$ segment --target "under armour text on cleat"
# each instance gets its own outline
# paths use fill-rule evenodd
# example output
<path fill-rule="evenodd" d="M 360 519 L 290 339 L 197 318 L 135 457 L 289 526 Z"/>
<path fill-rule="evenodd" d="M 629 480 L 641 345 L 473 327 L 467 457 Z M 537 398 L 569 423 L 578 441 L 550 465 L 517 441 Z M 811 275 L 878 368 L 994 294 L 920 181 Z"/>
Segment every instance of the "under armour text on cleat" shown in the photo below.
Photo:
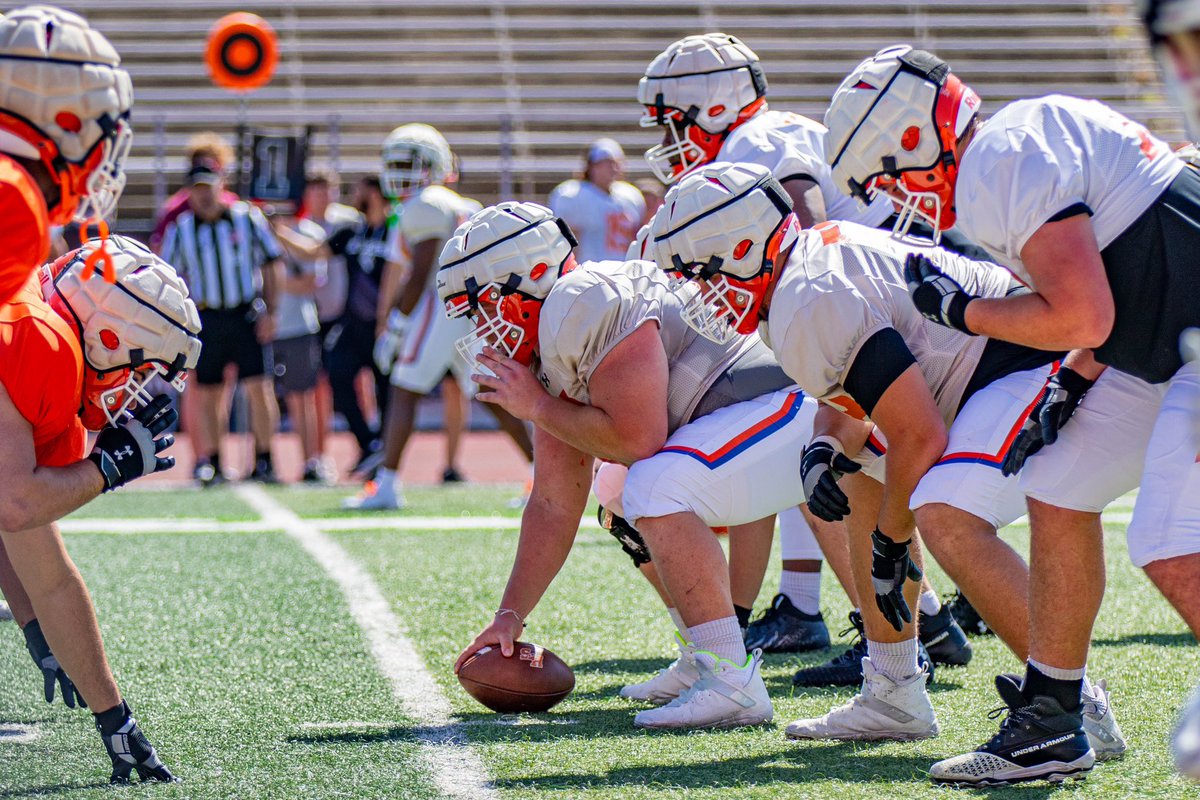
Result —
<path fill-rule="evenodd" d="M 830 639 L 828 629 L 821 614 L 806 614 L 797 609 L 786 595 L 780 593 L 775 596 L 769 608 L 749 624 L 744 637 L 747 651 L 760 647 L 764 652 L 803 652 L 830 647 Z"/>
<path fill-rule="evenodd" d="M 1026 697 L 1014 675 L 1001 675 L 996 678 L 996 687 L 1006 705 L 992 714 L 1008 712 L 997 733 L 990 740 L 975 751 L 938 762 L 931 767 L 930 776 L 934 782 L 966 786 L 988 786 L 1040 780 L 1060 782 L 1068 778 L 1082 778 L 1092 769 L 1096 759 L 1083 727 L 1082 710 L 1067 713 L 1056 699 L 1044 696 Z"/>
<path fill-rule="evenodd" d="M 640 712 L 635 716 L 634 725 L 643 728 L 676 729 L 729 728 L 769 723 L 773 717 L 773 708 L 761 675 L 761 651 L 755 650 L 748 658 L 745 664 L 740 666 L 706 651 L 696 651 L 694 658 L 699 677 L 692 686 L 666 705 Z"/>
<path fill-rule="evenodd" d="M 788 725 L 785 734 L 790 739 L 847 740 L 919 740 L 936 736 L 940 729 L 926 689 L 927 673 L 922 670 L 898 682 L 876 670 L 869 658 L 863 657 L 863 682 L 860 692 L 849 701 L 819 718 L 796 720 Z"/>
<path fill-rule="evenodd" d="M 966 666 L 972 659 L 973 651 L 964 631 L 955 620 L 949 607 L 943 603 L 942 608 L 934 615 L 919 614 L 918 632 L 920 641 L 925 647 L 931 660 L 939 665 L 952 666 Z"/>

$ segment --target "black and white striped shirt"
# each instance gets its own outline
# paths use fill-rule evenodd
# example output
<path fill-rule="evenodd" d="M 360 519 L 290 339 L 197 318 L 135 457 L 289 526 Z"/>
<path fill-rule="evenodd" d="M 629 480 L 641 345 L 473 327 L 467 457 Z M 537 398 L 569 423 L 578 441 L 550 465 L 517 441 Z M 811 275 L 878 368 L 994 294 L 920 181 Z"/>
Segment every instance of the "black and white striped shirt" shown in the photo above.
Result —
<path fill-rule="evenodd" d="M 229 206 L 215 222 L 205 222 L 197 219 L 192 211 L 187 210 L 168 226 L 163 239 L 162 257 L 178 271 L 188 285 L 191 297 L 200 309 L 233 309 L 250 304 L 262 291 L 262 265 L 283 256 L 282 250 L 260 210 L 241 200 Z"/>

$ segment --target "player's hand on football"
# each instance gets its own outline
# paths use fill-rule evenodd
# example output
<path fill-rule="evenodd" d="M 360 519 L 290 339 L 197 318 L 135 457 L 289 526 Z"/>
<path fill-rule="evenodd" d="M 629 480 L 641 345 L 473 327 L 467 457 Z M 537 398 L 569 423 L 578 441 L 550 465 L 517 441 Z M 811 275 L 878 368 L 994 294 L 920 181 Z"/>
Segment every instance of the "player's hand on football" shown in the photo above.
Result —
<path fill-rule="evenodd" d="M 87 704 L 53 654 L 41 630 L 39 622 L 35 619 L 27 624 L 23 630 L 28 650 L 35 664 L 42 671 L 44 695 L 47 703 L 53 703 L 57 684 L 62 700 L 67 707 L 74 709 L 77 705 L 82 708 L 87 708 Z"/>
<path fill-rule="evenodd" d="M 965 319 L 966 307 L 975 297 L 964 290 L 959 283 L 940 269 L 927 257 L 918 253 L 911 253 L 906 257 L 904 273 L 906 282 L 915 307 L 926 318 L 938 324 L 956 329 L 970 335 L 975 335 L 967 326 Z"/>
<path fill-rule="evenodd" d="M 179 781 L 159 758 L 154 748 L 142 732 L 136 720 L 128 714 L 123 724 L 113 733 L 105 735 L 97 719 L 97 727 L 112 763 L 111 784 L 128 784 L 132 773 L 135 769 L 142 782 L 150 781 L 174 783 Z"/>
<path fill-rule="evenodd" d="M 178 415 L 167 394 L 157 396 L 118 425 L 111 425 L 100 431 L 89 458 L 99 469 L 104 481 L 104 491 L 110 491 L 143 476 L 172 468 L 175 464 L 174 457 L 157 455 L 174 444 L 174 437 L 166 432 L 178 421 Z"/>
<path fill-rule="evenodd" d="M 830 441 L 822 437 L 804 448 L 800 468 L 800 472 L 804 494 L 810 512 L 820 519 L 830 522 L 840 521 L 850 513 L 848 498 L 837 484 L 842 475 L 859 471 L 861 466 L 838 451 Z"/>
<path fill-rule="evenodd" d="M 1057 440 L 1060 430 L 1073 415 L 1086 394 L 1096 382 L 1067 367 L 1061 367 L 1049 380 L 1043 394 L 1035 406 L 1010 447 L 1001 466 L 1004 476 L 1010 476 L 1019 472 L 1028 458 Z"/>
<path fill-rule="evenodd" d="M 499 646 L 504 657 L 512 657 L 514 650 L 514 643 L 524 630 L 524 624 L 516 614 L 509 610 L 498 611 L 491 622 L 458 657 L 454 665 L 455 675 L 469 658 L 483 648 Z"/>
<path fill-rule="evenodd" d="M 379 371 L 386 375 L 390 373 L 399 355 L 406 337 L 409 321 L 407 316 L 403 314 L 397 309 L 393 309 L 389 314 L 385 323 L 378 332 L 373 352 L 373 358 Z"/>
<path fill-rule="evenodd" d="M 508 358 L 493 348 L 485 347 L 477 357 L 477 365 L 482 368 L 470 377 L 482 387 L 476 396 L 479 400 L 501 406 L 512 415 L 523 420 L 532 420 L 538 405 L 546 396 L 545 390 L 529 368 L 514 359 Z"/>
<path fill-rule="evenodd" d="M 911 559 L 909 548 L 911 541 L 895 542 L 876 529 L 872 535 L 872 579 L 877 607 L 894 629 L 900 632 L 905 624 L 912 622 L 913 615 L 903 594 L 905 580 L 921 581 L 923 573 Z"/>

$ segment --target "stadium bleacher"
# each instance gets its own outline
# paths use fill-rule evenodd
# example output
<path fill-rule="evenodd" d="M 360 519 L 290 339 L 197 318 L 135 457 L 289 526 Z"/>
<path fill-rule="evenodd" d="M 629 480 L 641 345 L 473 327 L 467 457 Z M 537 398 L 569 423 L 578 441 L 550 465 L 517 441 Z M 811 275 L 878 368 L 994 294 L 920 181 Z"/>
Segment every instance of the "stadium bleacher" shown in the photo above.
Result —
<path fill-rule="evenodd" d="M 207 31 L 217 17 L 234 10 L 255 11 L 270 21 L 280 36 L 281 59 L 273 84 L 248 96 L 246 112 L 252 127 L 292 131 L 315 125 L 312 156 L 352 176 L 377 169 L 379 143 L 394 125 L 421 120 L 441 128 L 463 160 L 464 192 L 491 202 L 502 189 L 524 197 L 539 197 L 578 168 L 581 150 L 592 137 L 611 134 L 627 148 L 632 177 L 649 174 L 637 155 L 657 137 L 639 128 L 634 85 L 647 62 L 668 43 L 688 33 L 720 29 L 742 37 L 759 53 L 768 76 L 772 105 L 820 118 L 833 89 L 854 63 L 885 44 L 904 41 L 932 48 L 981 92 L 987 105 L 1059 90 L 1102 99 L 1170 137 L 1179 137 L 1179 121 L 1163 97 L 1129 3 L 1061 0 L 1043 2 L 867 0 L 853 3 L 759 0 L 720 3 L 689 0 L 592 0 L 571 4 L 570 12 L 547 0 L 461 0 L 452 4 L 413 0 L 295 0 L 285 3 L 238 0 L 78 0 L 71 5 L 104 31 L 118 48 L 135 79 L 137 136 L 121 223 L 132 232 L 147 228 L 158 199 L 178 185 L 182 146 L 191 133 L 209 128 L 232 133 L 238 117 L 238 100 L 210 84 L 201 60 Z"/>

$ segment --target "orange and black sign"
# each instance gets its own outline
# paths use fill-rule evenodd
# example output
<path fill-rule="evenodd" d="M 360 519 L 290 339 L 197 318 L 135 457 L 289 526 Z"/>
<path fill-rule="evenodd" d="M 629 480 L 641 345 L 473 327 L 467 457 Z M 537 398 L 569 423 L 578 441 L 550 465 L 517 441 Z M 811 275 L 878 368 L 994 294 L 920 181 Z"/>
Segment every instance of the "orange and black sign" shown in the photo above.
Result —
<path fill-rule="evenodd" d="M 205 55 L 205 62 L 214 85 L 237 92 L 250 92 L 271 82 L 278 61 L 278 48 L 276 34 L 268 22 L 257 15 L 245 12 L 234 12 L 219 19 L 210 30 Z"/>

